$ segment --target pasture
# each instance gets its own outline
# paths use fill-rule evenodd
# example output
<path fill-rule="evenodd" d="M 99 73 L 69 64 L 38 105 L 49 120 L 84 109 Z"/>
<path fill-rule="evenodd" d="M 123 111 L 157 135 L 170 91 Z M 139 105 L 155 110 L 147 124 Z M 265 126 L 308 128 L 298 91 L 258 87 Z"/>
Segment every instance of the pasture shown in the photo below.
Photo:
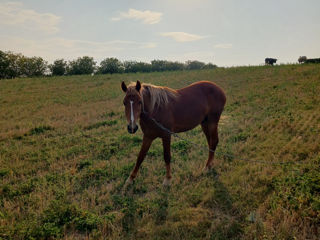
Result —
<path fill-rule="evenodd" d="M 223 68 L 207 70 L 148 73 L 13 79 L 14 80 L 0 80 L 0 239 L 316 239 L 320 233 L 320 70 L 318 65 L 293 65 Z M 133 185 L 123 194 L 122 188 L 134 165 L 141 144 L 142 134 L 140 129 L 135 135 L 128 134 L 122 101 L 121 81 L 128 83 L 135 80 L 178 89 L 198 80 L 207 80 L 215 82 L 225 90 L 227 101 L 219 127 L 220 139 L 214 162 L 214 170 L 204 175 L 202 171 L 207 159 L 207 151 L 193 146 L 189 142 L 173 138 L 172 145 L 172 183 L 170 188 L 163 188 L 162 183 L 165 173 L 161 140 L 154 141 Z M 199 126 L 191 131 L 179 135 L 201 145 L 208 146 Z"/>

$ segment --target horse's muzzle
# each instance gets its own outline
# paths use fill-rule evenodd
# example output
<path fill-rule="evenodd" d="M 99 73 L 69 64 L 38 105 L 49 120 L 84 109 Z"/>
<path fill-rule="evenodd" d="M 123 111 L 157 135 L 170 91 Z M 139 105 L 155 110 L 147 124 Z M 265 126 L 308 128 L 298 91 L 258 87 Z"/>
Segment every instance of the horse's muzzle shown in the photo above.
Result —
<path fill-rule="evenodd" d="M 130 134 L 134 134 L 138 129 L 138 125 L 134 125 L 136 126 L 134 128 L 132 128 L 130 123 L 127 127 L 127 129 Z"/>

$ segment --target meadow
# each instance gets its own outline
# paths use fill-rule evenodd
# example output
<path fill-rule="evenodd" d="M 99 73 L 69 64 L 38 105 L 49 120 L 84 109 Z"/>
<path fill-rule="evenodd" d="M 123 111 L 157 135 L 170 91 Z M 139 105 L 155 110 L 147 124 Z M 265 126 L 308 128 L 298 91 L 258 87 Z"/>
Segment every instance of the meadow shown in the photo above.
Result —
<path fill-rule="evenodd" d="M 320 66 L 315 64 L 305 65 L 257 66 L 225 68 L 207 70 L 105 75 L 28 78 L 0 80 L 0 239 L 253 239 L 320 239 Z M 202 173 L 207 157 L 207 151 L 193 146 L 189 142 L 174 138 L 172 144 L 172 183 L 170 188 L 162 187 L 165 171 L 161 140 L 154 141 L 134 183 L 126 192 L 122 191 L 124 183 L 133 167 L 141 144 L 142 136 L 141 129 L 133 136 L 127 132 L 122 102 L 123 94 L 120 87 L 121 81 L 128 83 L 135 80 L 175 88 L 180 88 L 199 80 L 214 81 L 226 91 L 227 101 L 219 126 L 220 139 L 212 172 Z M 180 136 L 203 146 L 208 146 L 200 126 Z"/>

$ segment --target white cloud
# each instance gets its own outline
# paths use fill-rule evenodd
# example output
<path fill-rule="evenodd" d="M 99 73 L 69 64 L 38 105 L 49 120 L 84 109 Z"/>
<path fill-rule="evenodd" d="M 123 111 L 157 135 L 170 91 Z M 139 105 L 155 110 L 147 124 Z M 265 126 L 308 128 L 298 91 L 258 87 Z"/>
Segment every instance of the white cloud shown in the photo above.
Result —
<path fill-rule="evenodd" d="M 160 34 L 160 35 L 166 37 L 170 37 L 176 41 L 179 42 L 187 42 L 199 40 L 205 38 L 205 36 L 202 36 L 188 33 L 182 32 L 165 32 Z"/>
<path fill-rule="evenodd" d="M 163 14 L 160 12 L 155 12 L 148 10 L 144 11 L 140 11 L 135 9 L 130 9 L 126 12 L 120 12 L 120 15 L 116 17 L 111 18 L 112 21 L 119 21 L 123 19 L 131 19 L 140 20 L 145 24 L 155 24 L 161 21 L 161 18 Z"/>
<path fill-rule="evenodd" d="M 40 13 L 33 10 L 24 8 L 22 3 L 18 2 L 8 2 L 6 3 L 0 3 L 0 25 L 7 26 L 14 26 L 26 29 L 38 30 L 46 33 L 53 34 L 59 31 L 58 25 L 61 20 L 61 17 L 50 13 Z"/>
<path fill-rule="evenodd" d="M 157 47 L 157 44 L 153 42 L 149 42 L 151 43 L 146 43 L 141 46 L 140 48 L 153 48 Z"/>
<path fill-rule="evenodd" d="M 223 44 L 218 44 L 214 45 L 214 48 L 228 49 L 233 47 L 234 46 L 230 43 L 221 43 Z"/>
<path fill-rule="evenodd" d="M 156 43 L 150 42 L 144 42 L 126 41 L 118 40 L 102 42 L 79 40 L 75 40 L 63 38 L 34 39 L 27 39 L 16 37 L 3 37 L 0 43 L 0 49 L 10 50 L 19 53 L 21 53 L 27 56 L 40 56 L 51 62 L 56 59 L 63 58 L 70 60 L 86 55 L 94 57 L 97 60 L 101 60 L 106 57 L 118 55 L 127 51 L 139 49 L 147 49 L 156 47 Z"/>

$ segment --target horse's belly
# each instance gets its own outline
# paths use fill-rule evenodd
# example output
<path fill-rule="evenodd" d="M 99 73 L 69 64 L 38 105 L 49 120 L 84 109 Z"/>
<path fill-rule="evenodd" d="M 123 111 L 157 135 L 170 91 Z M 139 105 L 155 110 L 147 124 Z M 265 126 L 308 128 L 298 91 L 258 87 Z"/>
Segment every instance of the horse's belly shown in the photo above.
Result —
<path fill-rule="evenodd" d="M 176 132 L 182 132 L 190 130 L 194 128 L 200 124 L 205 118 L 205 115 L 203 111 L 202 113 L 198 113 L 187 115 L 177 116 L 174 121 L 173 131 Z"/>
<path fill-rule="evenodd" d="M 181 132 L 190 130 L 194 128 L 200 124 L 205 118 L 208 113 L 209 106 L 206 95 L 202 91 L 198 90 L 192 94 L 180 93 L 183 94 L 180 98 L 175 104 L 172 110 L 173 116 L 173 120 L 174 124 L 173 128 L 175 132 Z"/>
<path fill-rule="evenodd" d="M 188 131 L 194 128 L 199 125 L 199 123 L 197 124 L 186 126 L 175 126 L 173 132 L 177 133 L 182 132 Z"/>

